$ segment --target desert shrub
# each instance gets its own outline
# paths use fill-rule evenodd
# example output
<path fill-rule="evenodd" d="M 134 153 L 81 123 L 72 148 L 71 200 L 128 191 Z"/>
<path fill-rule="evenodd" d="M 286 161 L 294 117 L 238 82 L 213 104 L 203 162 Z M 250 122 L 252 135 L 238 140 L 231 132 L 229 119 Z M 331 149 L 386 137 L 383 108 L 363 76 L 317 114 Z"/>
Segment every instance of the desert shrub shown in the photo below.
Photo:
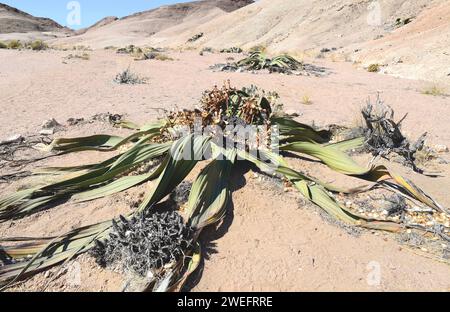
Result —
<path fill-rule="evenodd" d="M 87 53 L 82 53 L 81 55 L 77 55 L 76 57 L 81 59 L 84 60 L 88 60 L 90 59 L 90 55 Z"/>
<path fill-rule="evenodd" d="M 5 43 L 0 41 L 0 49 L 7 49 L 7 44 L 5 44 Z"/>
<path fill-rule="evenodd" d="M 241 53 L 244 51 L 241 48 L 237 47 L 230 47 L 232 48 L 223 49 L 219 52 L 224 53 Z"/>
<path fill-rule="evenodd" d="M 371 73 L 379 72 L 380 70 L 380 65 L 378 64 L 371 64 L 367 69 L 368 72 L 373 72 Z"/>
<path fill-rule="evenodd" d="M 410 18 L 401 19 L 403 18 L 397 18 L 396 21 L 396 26 L 399 27 L 406 25 L 412 22 L 413 18 L 409 17 Z"/>
<path fill-rule="evenodd" d="M 415 160 L 415 154 L 419 151 L 423 149 L 427 133 L 425 133 L 414 142 L 410 142 L 403 134 L 401 130 L 401 124 L 406 119 L 407 114 L 398 121 L 394 121 L 394 110 L 388 105 L 384 103 L 378 94 L 376 101 L 372 103 L 369 98 L 366 105 L 362 110 L 362 115 L 365 122 L 364 133 L 365 131 L 365 148 L 375 156 L 385 156 L 391 153 L 395 153 L 404 159 L 404 163 L 412 168 L 417 172 L 422 173 L 420 169 L 416 167 Z"/>
<path fill-rule="evenodd" d="M 214 49 L 210 47 L 206 47 L 202 49 L 199 53 L 199 55 L 203 56 L 205 52 L 206 53 L 214 53 Z"/>
<path fill-rule="evenodd" d="M 90 60 L 90 55 L 87 53 L 83 53 L 81 54 L 70 54 L 65 58 L 70 59 L 77 59 L 86 60 Z"/>
<path fill-rule="evenodd" d="M 444 89 L 439 87 L 435 85 L 430 87 L 429 87 L 423 90 L 422 93 L 426 95 L 437 96 L 445 96 L 446 94 Z"/>
<path fill-rule="evenodd" d="M 128 46 L 116 49 L 116 53 L 121 54 L 128 54 L 136 58 L 140 57 L 144 52 L 144 50 L 140 47 L 133 45 L 128 45 Z"/>
<path fill-rule="evenodd" d="M 23 48 L 23 47 L 22 43 L 18 40 L 12 40 L 8 42 L 7 48 L 10 49 L 19 49 Z"/>
<path fill-rule="evenodd" d="M 44 42 L 41 40 L 36 40 L 30 43 L 30 48 L 35 51 L 39 51 L 48 49 L 48 45 Z"/>
<path fill-rule="evenodd" d="M 117 83 L 122 84 L 140 84 L 145 83 L 144 79 L 141 78 L 137 75 L 132 72 L 131 72 L 130 68 L 127 68 L 127 69 L 120 73 L 116 75 L 115 79 L 113 80 Z"/>
<path fill-rule="evenodd" d="M 155 59 L 161 61 L 173 61 L 174 59 L 169 56 L 165 54 L 156 54 Z"/>
<path fill-rule="evenodd" d="M 260 51 L 252 53 L 249 57 L 240 60 L 237 64 L 238 67 L 243 67 L 248 70 L 258 70 L 267 69 L 271 72 L 289 72 L 292 70 L 297 70 L 302 67 L 302 63 L 298 61 L 292 57 L 286 54 L 280 55 L 273 58 L 268 58 L 267 55 Z"/>
<path fill-rule="evenodd" d="M 198 40 L 204 36 L 204 35 L 203 31 L 202 33 L 197 34 L 192 37 L 189 39 L 188 40 L 189 44 L 190 43 L 194 42 Z"/>
<path fill-rule="evenodd" d="M 78 46 L 74 46 L 73 49 L 73 50 L 80 51 L 92 51 L 92 50 L 89 46 L 79 45 Z"/>

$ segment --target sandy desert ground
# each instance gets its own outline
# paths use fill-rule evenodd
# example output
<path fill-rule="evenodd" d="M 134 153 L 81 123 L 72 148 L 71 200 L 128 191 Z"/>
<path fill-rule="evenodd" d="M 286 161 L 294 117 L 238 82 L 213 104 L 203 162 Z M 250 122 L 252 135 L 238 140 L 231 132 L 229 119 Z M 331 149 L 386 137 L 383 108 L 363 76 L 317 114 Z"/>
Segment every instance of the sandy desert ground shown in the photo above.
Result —
<path fill-rule="evenodd" d="M 234 86 L 241 87 L 254 84 L 264 89 L 278 92 L 286 110 L 299 113 L 298 120 L 322 126 L 333 124 L 353 126 L 358 122 L 361 108 L 370 96 L 373 100 L 378 94 L 401 116 L 410 113 L 402 126 L 405 134 L 413 139 L 425 132 L 429 133 L 427 145 L 450 145 L 450 97 L 425 95 L 422 91 L 434 85 L 426 81 L 397 78 L 383 74 L 370 73 L 348 62 L 334 62 L 322 59 L 304 59 L 309 62 L 326 67 L 331 73 L 325 77 L 213 72 L 208 66 L 223 62 L 231 55 L 206 53 L 202 57 L 196 51 L 168 52 L 174 61 L 134 61 L 130 56 L 102 50 L 89 51 L 90 59 L 67 59 L 68 55 L 77 52 L 49 50 L 43 52 L 0 50 L 0 92 L 1 96 L 0 139 L 15 135 L 37 135 L 43 121 L 53 118 L 65 126 L 53 137 L 68 137 L 101 133 L 120 133 L 125 132 L 100 121 L 69 126 L 66 121 L 70 118 L 89 118 L 100 113 L 124 114 L 127 119 L 140 123 L 157 119 L 160 108 L 192 108 L 199 100 L 203 91 L 230 79 Z M 396 235 L 345 228 L 324 217 L 316 208 L 304 202 L 294 190 L 274 185 L 242 167 L 244 178 L 238 174 L 233 177 L 234 199 L 228 215 L 217 231 L 210 229 L 202 239 L 207 255 L 201 269 L 189 282 L 185 290 L 200 291 L 422 291 L 450 291 L 450 270 L 447 247 L 442 245 L 441 262 L 418 248 L 410 248 Z M 63 205 L 17 221 L 0 224 L 0 236 L 54 236 L 80 226 L 87 225 L 126 213 L 135 200 L 149 185 L 106 199 L 80 204 L 68 202 Z M 75 260 L 81 267 L 81 285 L 70 285 L 66 273 L 56 268 L 17 285 L 13 290 L 90 291 L 117 291 L 123 289 L 124 277 L 111 270 L 100 269 L 87 254 Z M 433 170 L 440 171 L 442 176 L 433 178 L 420 175 L 396 163 L 388 164 L 413 180 L 446 207 L 450 207 L 450 182 L 449 153 L 443 153 L 441 163 L 433 163 Z M 84 152 L 77 155 L 68 155 L 31 164 L 27 170 L 40 166 L 72 165 L 104 159 L 107 155 L 95 152 Z M 292 158 L 288 161 L 294 166 L 339 185 L 345 185 L 352 180 L 329 172 L 320 165 Z M 115 75 L 128 67 L 148 81 L 145 85 L 119 85 L 113 82 Z M 0 195 L 13 191 L 28 182 L 23 181 L 0 185 Z M 381 282 L 375 286 L 368 281 L 374 264 L 380 266 Z M 366 154 L 356 158 L 363 165 L 370 159 Z M 302 99 L 306 96 L 311 99 L 312 105 L 302 105 Z M 8 169 L 1 169 L 0 174 L 6 174 Z"/>

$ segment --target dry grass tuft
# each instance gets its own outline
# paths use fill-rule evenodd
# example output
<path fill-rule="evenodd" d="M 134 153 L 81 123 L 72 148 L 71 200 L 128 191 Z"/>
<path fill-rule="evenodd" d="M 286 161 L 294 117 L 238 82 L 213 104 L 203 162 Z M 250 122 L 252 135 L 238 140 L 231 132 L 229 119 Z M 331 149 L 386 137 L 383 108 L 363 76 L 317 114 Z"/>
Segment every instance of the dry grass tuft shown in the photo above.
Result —
<path fill-rule="evenodd" d="M 422 93 L 422 94 L 426 95 L 437 96 L 445 96 L 447 95 L 444 89 L 439 87 L 436 85 L 429 87 L 423 90 Z"/>
<path fill-rule="evenodd" d="M 161 61 L 174 61 L 174 59 L 169 56 L 168 55 L 159 53 L 160 54 L 156 54 L 155 59 Z"/>
<path fill-rule="evenodd" d="M 127 69 L 120 73 L 115 76 L 114 82 L 118 83 L 119 84 L 127 84 L 132 85 L 137 84 L 141 84 L 146 83 L 144 79 L 139 77 L 139 76 L 131 71 L 129 67 Z"/>
<path fill-rule="evenodd" d="M 302 103 L 304 105 L 312 105 L 313 103 L 309 95 L 304 95 L 302 98 L 301 104 Z"/>

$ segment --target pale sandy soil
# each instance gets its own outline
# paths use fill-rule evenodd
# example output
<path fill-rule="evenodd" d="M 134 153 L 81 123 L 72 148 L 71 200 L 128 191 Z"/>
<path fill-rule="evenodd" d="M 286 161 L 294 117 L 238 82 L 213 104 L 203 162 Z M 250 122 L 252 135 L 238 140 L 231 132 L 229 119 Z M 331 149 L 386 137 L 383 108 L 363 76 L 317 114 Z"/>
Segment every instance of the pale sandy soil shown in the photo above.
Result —
<path fill-rule="evenodd" d="M 350 126 L 355 124 L 361 108 L 368 96 L 375 97 L 377 93 L 396 110 L 399 118 L 410 113 L 404 124 L 404 132 L 414 138 L 425 132 L 429 132 L 428 145 L 443 144 L 449 146 L 450 98 L 427 96 L 420 93 L 430 83 L 368 73 L 355 68 L 350 63 L 336 63 L 314 60 L 314 63 L 329 68 L 331 75 L 322 78 L 312 77 L 240 73 L 220 73 L 209 71 L 208 66 L 224 61 L 228 55 L 208 54 L 201 58 L 197 52 L 169 53 L 176 60 L 169 62 L 151 61 L 135 62 L 128 56 L 122 56 L 106 51 L 90 51 L 90 60 L 64 59 L 71 52 L 51 51 L 36 53 L 28 51 L 0 51 L 0 88 L 2 113 L 0 117 L 0 139 L 15 134 L 37 134 L 44 119 L 55 118 L 61 123 L 72 117 L 88 118 L 94 114 L 107 112 L 125 114 L 127 118 L 139 123 L 155 119 L 158 114 L 156 108 L 190 108 L 197 103 L 203 91 L 228 79 L 237 87 L 255 84 L 267 90 L 278 91 L 287 110 L 294 110 L 302 114 L 300 120 L 321 125 L 336 123 Z M 397 236 L 362 231 L 359 236 L 351 235 L 344 229 L 322 219 L 315 209 L 301 201 L 299 196 L 293 191 L 287 193 L 271 184 L 257 180 L 243 167 L 244 179 L 238 173 L 233 177 L 234 199 L 229 215 L 217 232 L 210 229 L 203 238 L 204 249 L 209 255 L 198 278 L 199 282 L 192 281 L 188 284 L 193 291 L 240 291 L 285 290 L 294 291 L 341 290 L 345 291 L 386 290 L 399 291 L 403 290 L 450 291 L 450 266 L 414 252 L 396 242 Z M 139 194 L 150 186 L 142 186 L 138 189 L 87 204 L 69 203 L 21 220 L 0 225 L 0 236 L 46 236 L 64 233 L 72 228 L 93 223 L 126 213 Z M 64 274 L 49 286 L 48 290 L 105 291 L 121 290 L 124 280 L 119 274 L 98 268 L 87 255 L 77 259 L 81 266 L 81 286 L 69 286 Z M 448 165 L 436 164 L 445 177 L 433 179 L 413 173 L 397 164 L 390 164 L 402 173 L 411 178 L 445 206 L 449 207 L 450 170 Z M 97 153 L 83 153 L 47 160 L 33 166 L 72 165 L 105 159 L 108 155 Z M 91 124 L 69 127 L 54 136 L 75 136 L 106 132 L 123 133 L 100 121 Z M 347 184 L 348 180 L 298 159 L 290 159 L 291 164 L 339 185 Z M 148 80 L 147 84 L 131 86 L 116 85 L 113 81 L 114 75 L 128 67 Z M 15 290 L 42 290 L 52 275 L 41 274 L 15 288 Z M 371 287 L 367 282 L 372 262 L 379 263 L 381 271 L 381 285 Z M 2 195 L 13 191 L 25 182 L 18 182 L 11 185 L 0 184 Z M 304 95 L 308 95 L 314 104 L 308 106 L 300 104 Z M 363 156 L 359 161 L 363 164 L 368 160 Z M 449 160 L 448 153 L 442 156 Z"/>

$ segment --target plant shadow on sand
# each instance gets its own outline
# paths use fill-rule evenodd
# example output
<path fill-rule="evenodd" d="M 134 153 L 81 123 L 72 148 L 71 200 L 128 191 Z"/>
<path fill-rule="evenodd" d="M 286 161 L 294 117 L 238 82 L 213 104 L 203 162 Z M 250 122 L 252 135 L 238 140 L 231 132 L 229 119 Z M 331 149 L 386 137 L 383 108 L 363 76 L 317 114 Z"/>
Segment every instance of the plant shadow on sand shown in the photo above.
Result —
<path fill-rule="evenodd" d="M 218 254 L 216 241 L 225 236 L 228 232 L 234 220 L 234 208 L 235 208 L 233 200 L 230 201 L 227 207 L 227 211 L 225 216 L 221 223 L 217 225 L 211 225 L 204 229 L 199 240 L 202 248 L 202 259 L 198 269 L 188 279 L 182 290 L 184 292 L 189 292 L 196 287 L 202 278 L 204 270 L 205 260 L 210 260 L 212 254 Z M 252 170 L 252 166 L 247 163 L 242 163 L 235 166 L 231 179 L 231 191 L 232 193 L 245 187 L 247 183 L 245 176 L 245 174 Z"/>

